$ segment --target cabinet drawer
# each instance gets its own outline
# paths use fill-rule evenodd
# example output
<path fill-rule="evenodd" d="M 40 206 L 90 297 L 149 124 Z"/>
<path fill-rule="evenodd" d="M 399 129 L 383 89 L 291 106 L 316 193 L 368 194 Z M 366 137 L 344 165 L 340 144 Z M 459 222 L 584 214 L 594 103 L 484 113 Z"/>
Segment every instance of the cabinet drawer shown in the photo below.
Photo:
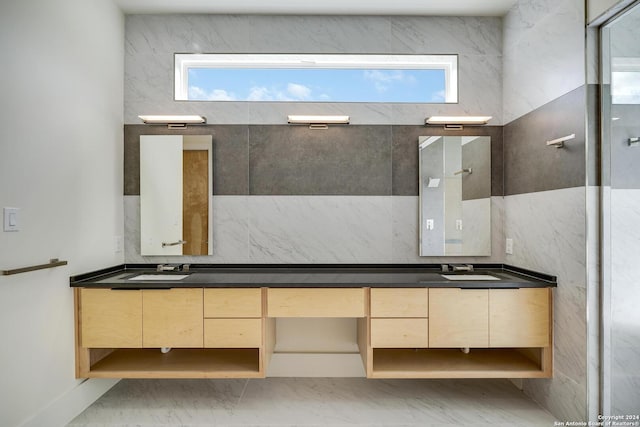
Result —
<path fill-rule="evenodd" d="M 164 290 L 143 290 L 143 347 L 156 347 L 197 348 L 203 347 L 203 289 L 174 289 Z"/>
<path fill-rule="evenodd" d="M 216 289 L 208 288 L 204 290 L 204 317 L 209 318 L 230 318 L 237 317 L 241 318 L 262 317 L 262 290 L 258 288 L 242 289 Z"/>
<path fill-rule="evenodd" d="M 546 347 L 550 345 L 550 324 L 551 290 L 547 288 L 535 288 L 531 289 L 490 289 L 489 294 L 489 303 L 490 311 L 489 324 L 490 328 L 489 339 L 489 347 Z"/>
<path fill-rule="evenodd" d="M 208 348 L 243 348 L 260 347 L 262 340 L 262 319 L 204 319 L 204 346 Z"/>
<path fill-rule="evenodd" d="M 371 288 L 371 317 L 428 317 L 428 288 Z"/>
<path fill-rule="evenodd" d="M 423 318 L 417 319 L 403 318 L 401 319 L 371 319 L 371 347 L 378 348 L 424 348 L 428 347 L 428 319 Z"/>
<path fill-rule="evenodd" d="M 80 296 L 80 346 L 87 348 L 111 348 L 115 347 L 136 348 L 142 347 L 142 296 L 141 291 L 128 291 L 105 289 L 81 289 Z"/>
<path fill-rule="evenodd" d="M 363 288 L 332 289 L 324 288 L 307 289 L 303 288 L 295 288 L 291 289 L 268 289 L 267 306 L 268 317 L 365 317 L 365 292 Z"/>

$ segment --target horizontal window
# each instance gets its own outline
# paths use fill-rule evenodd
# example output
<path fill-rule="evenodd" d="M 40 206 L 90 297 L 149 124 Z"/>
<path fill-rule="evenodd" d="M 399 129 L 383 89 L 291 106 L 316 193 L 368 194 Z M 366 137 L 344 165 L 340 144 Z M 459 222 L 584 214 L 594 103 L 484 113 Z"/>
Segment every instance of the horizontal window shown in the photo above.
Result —
<path fill-rule="evenodd" d="M 315 102 L 428 103 L 454 103 L 458 101 L 457 78 L 457 55 L 335 55 L 307 54 L 303 55 L 281 54 L 175 54 L 175 99 L 201 101 L 251 101 Z"/>

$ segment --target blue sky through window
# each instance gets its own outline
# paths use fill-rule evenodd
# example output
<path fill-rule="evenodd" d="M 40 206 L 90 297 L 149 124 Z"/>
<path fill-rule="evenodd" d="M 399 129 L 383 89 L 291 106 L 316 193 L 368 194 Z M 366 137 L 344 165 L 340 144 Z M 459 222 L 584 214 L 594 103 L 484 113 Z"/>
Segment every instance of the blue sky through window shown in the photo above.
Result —
<path fill-rule="evenodd" d="M 338 102 L 438 103 L 445 103 L 445 71 L 441 69 L 322 69 L 242 68 L 188 68 L 188 100 L 241 101 Z"/>

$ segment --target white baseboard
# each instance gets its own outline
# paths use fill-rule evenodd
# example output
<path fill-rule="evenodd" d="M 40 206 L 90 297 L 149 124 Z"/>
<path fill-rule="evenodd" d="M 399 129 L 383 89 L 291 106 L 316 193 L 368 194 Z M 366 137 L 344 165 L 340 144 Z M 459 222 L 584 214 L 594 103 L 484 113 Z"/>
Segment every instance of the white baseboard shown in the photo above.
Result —
<path fill-rule="evenodd" d="M 266 377 L 365 377 L 366 375 L 362 359 L 359 353 L 274 353 L 272 357 L 266 373 Z"/>
<path fill-rule="evenodd" d="M 20 425 L 20 427 L 40 427 L 45 426 L 58 427 L 64 427 L 89 406 L 116 384 L 121 379 L 90 379 L 83 382 L 76 387 L 67 392 Z"/>

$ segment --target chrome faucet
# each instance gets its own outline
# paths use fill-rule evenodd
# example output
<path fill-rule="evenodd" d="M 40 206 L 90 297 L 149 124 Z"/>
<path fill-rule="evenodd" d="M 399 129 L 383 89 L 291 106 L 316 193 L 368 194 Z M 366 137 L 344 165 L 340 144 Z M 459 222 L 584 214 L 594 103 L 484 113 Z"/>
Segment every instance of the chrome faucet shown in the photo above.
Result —
<path fill-rule="evenodd" d="M 176 265 L 164 264 L 158 264 L 156 268 L 156 271 L 160 272 L 169 271 L 189 271 L 189 264 L 180 264 Z"/>
<path fill-rule="evenodd" d="M 454 272 L 461 272 L 465 271 L 468 272 L 472 272 L 475 270 L 474 269 L 472 264 L 451 264 L 452 270 Z"/>

